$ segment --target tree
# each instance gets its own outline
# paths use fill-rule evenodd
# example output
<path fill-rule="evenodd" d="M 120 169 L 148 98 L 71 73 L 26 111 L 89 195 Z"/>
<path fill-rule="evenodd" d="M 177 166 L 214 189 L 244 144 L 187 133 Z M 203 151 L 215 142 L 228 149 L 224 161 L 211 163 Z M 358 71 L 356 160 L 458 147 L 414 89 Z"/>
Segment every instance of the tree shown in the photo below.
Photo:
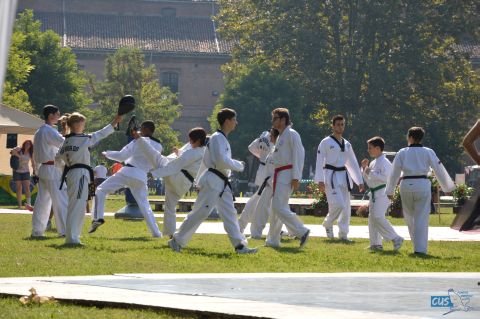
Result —
<path fill-rule="evenodd" d="M 248 145 L 264 131 L 268 130 L 271 126 L 271 111 L 278 107 L 286 107 L 290 109 L 292 120 L 296 129 L 302 131 L 306 128 L 303 125 L 303 98 L 301 89 L 295 81 L 289 80 L 287 76 L 281 72 L 273 70 L 268 65 L 241 65 L 237 64 L 234 71 L 231 64 L 229 70 L 225 70 L 226 76 L 225 90 L 218 101 L 209 120 L 212 129 L 218 129 L 216 114 L 222 107 L 229 107 L 235 109 L 237 113 L 238 129 L 231 133 L 231 143 L 234 157 L 243 158 L 248 154 Z"/>
<path fill-rule="evenodd" d="M 77 110 L 81 110 L 91 102 L 87 95 L 85 90 L 86 80 L 84 73 L 79 70 L 75 57 L 70 48 L 62 47 L 60 36 L 51 30 L 41 31 L 41 23 L 33 18 L 33 12 L 30 10 L 26 10 L 18 16 L 14 29 L 14 37 L 22 37 L 24 40 L 19 42 L 16 48 L 21 52 L 22 56 L 30 61 L 31 68 L 25 82 L 13 89 L 19 92 L 23 91 L 28 94 L 28 98 L 36 114 L 41 115 L 43 106 L 47 104 L 54 104 L 60 107 L 63 112 L 71 112 Z"/>
<path fill-rule="evenodd" d="M 8 62 L 3 96 L 3 100 L 2 102 L 9 106 L 16 108 L 25 112 L 32 113 L 33 109 L 28 98 L 28 94 L 21 87 L 26 83 L 30 73 L 34 67 L 30 64 L 30 59 L 26 53 L 20 49 L 24 42 L 26 37 L 21 32 L 16 32 L 12 34 L 11 45 L 9 52 L 9 58 Z"/>
<path fill-rule="evenodd" d="M 240 1 L 220 0 L 221 9 L 217 18 L 223 36 L 236 42 L 232 64 L 239 63 L 251 64 L 266 63 L 282 71 L 300 84 L 304 91 L 306 120 L 318 125 L 318 131 L 323 135 L 329 131 L 329 118 L 337 112 L 347 116 L 347 136 L 357 149 L 364 149 L 366 139 L 374 135 L 383 135 L 386 139 L 388 148 L 396 150 L 406 144 L 404 136 L 409 126 L 422 125 L 427 129 L 426 145 L 433 147 L 451 170 L 458 169 L 461 164 L 459 143 L 471 116 L 479 111 L 480 89 L 478 73 L 473 72 L 466 56 L 455 51 L 455 46 L 467 30 L 473 30 L 472 37 L 478 36 L 478 2 L 468 0 L 452 4 L 447 1 L 421 1 L 407 0 L 385 1 L 363 0 L 358 1 L 336 0 L 326 1 L 304 0 Z"/>
<path fill-rule="evenodd" d="M 178 102 L 175 94 L 166 87 L 160 87 L 157 74 L 154 66 L 145 66 L 144 57 L 140 50 L 123 48 L 117 51 L 106 59 L 105 68 L 105 80 L 100 82 L 90 79 L 90 84 L 94 99 L 100 105 L 88 116 L 92 119 L 89 125 L 89 130 L 96 130 L 106 125 L 105 119 L 109 119 L 117 112 L 118 102 L 123 95 L 130 94 L 136 99 L 136 106 L 134 113 L 139 120 L 153 120 L 156 126 L 154 136 L 160 139 L 165 152 L 169 152 L 178 145 L 177 133 L 170 128 L 174 120 L 179 117 L 181 106 Z M 123 134 L 115 134 L 112 138 L 102 141 L 98 147 L 92 152 L 96 157 L 100 151 L 105 149 L 118 150 L 126 144 L 127 137 Z M 125 128 L 130 118 L 128 114 L 120 127 Z"/>

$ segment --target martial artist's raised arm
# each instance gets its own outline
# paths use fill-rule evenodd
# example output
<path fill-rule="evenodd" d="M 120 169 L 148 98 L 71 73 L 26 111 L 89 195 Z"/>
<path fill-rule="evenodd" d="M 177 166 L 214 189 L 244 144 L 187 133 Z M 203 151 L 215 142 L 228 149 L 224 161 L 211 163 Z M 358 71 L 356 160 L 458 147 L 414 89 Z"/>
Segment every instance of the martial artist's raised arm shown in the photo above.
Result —
<path fill-rule="evenodd" d="M 316 183 L 325 182 L 324 172 L 323 168 L 325 164 L 327 151 L 326 150 L 326 144 L 323 140 L 319 145 L 317 151 L 317 156 L 316 163 L 314 180 Z"/>
<path fill-rule="evenodd" d="M 291 132 L 291 142 L 293 154 L 292 159 L 292 179 L 300 181 L 302 178 L 303 169 L 305 156 L 305 153 L 300 136 L 297 132 Z"/>
<path fill-rule="evenodd" d="M 104 156 L 109 159 L 119 162 L 123 162 L 133 155 L 133 148 L 134 150 L 133 144 L 136 141 L 132 141 L 125 146 L 119 151 L 107 151 L 103 152 Z"/>
<path fill-rule="evenodd" d="M 392 169 L 391 173 L 388 178 L 385 193 L 388 195 L 393 195 L 393 194 L 398 183 L 398 181 L 402 172 L 403 160 L 403 155 L 402 151 L 399 151 L 395 157 L 392 165 Z"/>
<path fill-rule="evenodd" d="M 213 137 L 210 139 L 208 149 L 209 147 L 210 156 L 212 160 L 215 164 L 217 168 L 228 169 L 235 171 L 243 171 L 244 167 L 243 163 L 228 156 L 226 150 L 227 145 L 223 141 L 221 136 L 216 136 L 215 138 Z"/>
<path fill-rule="evenodd" d="M 105 138 L 114 132 L 114 127 L 111 125 L 113 124 L 109 124 L 103 128 L 102 129 L 92 133 L 91 132 L 91 136 L 89 140 L 89 147 L 96 145 L 99 141 Z"/>
<path fill-rule="evenodd" d="M 151 171 L 152 175 L 157 178 L 161 178 L 166 176 L 170 176 L 180 172 L 181 170 L 190 165 L 196 161 L 201 160 L 203 156 L 203 153 L 198 151 L 194 149 L 189 149 L 181 154 L 180 156 L 173 160 L 169 162 L 164 166 Z"/>
<path fill-rule="evenodd" d="M 455 185 L 453 181 L 450 177 L 444 166 L 438 158 L 433 150 L 429 150 L 429 155 L 430 165 L 433 169 L 434 171 L 439 184 L 444 192 L 450 192 L 454 190 L 455 189 Z"/>
<path fill-rule="evenodd" d="M 362 175 L 357 159 L 353 150 L 352 147 L 348 147 L 350 148 L 346 148 L 346 161 L 345 165 L 353 180 L 358 186 L 363 185 L 363 180 Z"/>

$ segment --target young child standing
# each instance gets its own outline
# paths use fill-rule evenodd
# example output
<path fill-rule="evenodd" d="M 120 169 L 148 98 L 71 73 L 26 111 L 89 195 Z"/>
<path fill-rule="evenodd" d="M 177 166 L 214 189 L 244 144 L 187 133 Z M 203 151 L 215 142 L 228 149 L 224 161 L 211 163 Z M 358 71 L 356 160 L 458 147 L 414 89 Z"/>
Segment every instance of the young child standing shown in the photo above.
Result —
<path fill-rule="evenodd" d="M 413 127 L 408 130 L 407 138 L 408 147 L 402 149 L 397 153 L 393 163 L 393 169 L 391 175 L 389 176 L 385 192 L 391 200 L 392 199 L 395 188 L 402 173 L 403 173 L 400 184 L 400 192 L 403 212 L 404 216 L 414 248 L 414 253 L 419 254 L 426 254 L 428 243 L 428 228 L 430 211 L 431 193 L 431 181 L 426 177 L 432 167 L 443 191 L 448 192 L 452 191 L 456 186 L 448 174 L 445 168 L 432 149 L 424 147 L 420 144 L 425 133 L 424 129 L 420 127 Z"/>
<path fill-rule="evenodd" d="M 68 195 L 68 207 L 66 221 L 65 243 L 70 244 L 81 244 L 80 239 L 80 235 L 83 224 L 85 213 L 85 206 L 88 199 L 89 191 L 89 183 L 93 182 L 93 171 L 90 165 L 90 148 L 104 138 L 114 132 L 114 126 L 121 121 L 121 116 L 117 115 L 112 122 L 104 128 L 89 135 L 83 133 L 86 122 L 86 117 L 79 113 L 75 112 L 68 116 L 67 124 L 70 129 L 71 133 L 65 136 L 65 140 L 55 157 L 55 161 L 62 161 L 66 164 L 62 175 L 61 188 L 65 179 L 66 179 Z"/>
<path fill-rule="evenodd" d="M 386 183 L 392 169 L 392 165 L 383 153 L 385 143 L 383 138 L 377 136 L 372 138 L 367 141 L 369 155 L 374 159 L 370 164 L 368 159 L 363 159 L 361 163 L 363 176 L 369 188 L 370 197 L 369 204 L 369 215 L 368 220 L 370 244 L 370 251 L 383 250 L 382 238 L 393 241 L 394 250 L 398 251 L 403 243 L 404 239 L 397 234 L 390 223 L 386 218 L 385 215 L 390 203 L 390 201 L 385 193 Z"/>

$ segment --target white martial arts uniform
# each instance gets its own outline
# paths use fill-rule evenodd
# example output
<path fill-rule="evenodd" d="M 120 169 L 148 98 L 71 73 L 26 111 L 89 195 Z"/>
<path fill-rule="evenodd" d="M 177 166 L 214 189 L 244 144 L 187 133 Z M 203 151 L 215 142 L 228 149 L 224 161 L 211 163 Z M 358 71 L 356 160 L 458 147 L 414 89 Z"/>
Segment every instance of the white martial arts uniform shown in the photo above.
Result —
<path fill-rule="evenodd" d="M 328 136 L 321 141 L 318 148 L 315 175 L 314 179 L 316 183 L 323 182 L 325 185 L 325 191 L 328 203 L 328 213 L 323 223 L 323 225 L 328 232 L 333 226 L 334 222 L 338 219 L 339 234 L 338 235 L 340 239 L 347 239 L 351 214 L 350 190 L 352 186 L 351 179 L 358 185 L 363 184 L 362 175 L 355 155 L 351 145 L 347 140 L 343 138 L 341 143 L 332 136 Z"/>
<path fill-rule="evenodd" d="M 84 220 L 86 203 L 88 199 L 89 187 L 89 183 L 93 182 L 93 171 L 90 166 L 90 148 L 101 140 L 114 132 L 114 127 L 110 124 L 104 128 L 89 135 L 83 134 L 70 134 L 66 136 L 63 144 L 55 157 L 55 161 L 60 161 L 64 164 L 67 171 L 66 176 L 66 181 L 68 193 L 68 208 L 66 220 L 66 243 L 76 244 L 80 244 L 80 236 Z M 79 164 L 84 167 L 78 167 Z"/>
<path fill-rule="evenodd" d="M 233 201 L 233 195 L 230 186 L 226 184 L 225 180 L 218 176 L 208 169 L 215 169 L 227 179 L 230 175 L 232 170 L 241 172 L 244 168 L 244 163 L 231 158 L 231 147 L 226 137 L 223 132 L 217 131 L 210 137 L 197 177 L 197 185 L 200 189 L 199 193 L 192 210 L 187 216 L 178 230 L 173 236 L 174 241 L 182 247 L 186 246 L 197 229 L 200 225 L 210 214 L 215 207 L 221 218 L 232 245 L 236 248 L 247 245 L 247 241 L 244 236 L 240 231 L 238 223 L 237 214 Z"/>
<path fill-rule="evenodd" d="M 61 175 L 63 167 L 54 165 L 54 159 L 57 152 L 65 138 L 59 133 L 57 129 L 47 124 L 43 124 L 36 132 L 34 136 L 34 150 L 33 155 L 36 166 L 36 171 L 39 178 L 38 188 L 38 192 L 34 207 L 32 218 L 32 236 L 36 237 L 44 235 L 49 218 L 51 209 L 53 209 L 57 231 L 60 236 L 65 235 L 65 229 L 67 209 L 67 190 L 65 186 L 59 191 Z"/>
<path fill-rule="evenodd" d="M 274 147 L 274 150 L 271 156 L 271 160 L 274 166 L 273 187 L 273 195 L 271 204 L 272 214 L 270 220 L 270 226 L 266 241 L 267 246 L 276 247 L 280 246 L 281 233 L 282 223 L 286 225 L 291 235 L 301 238 L 309 231 L 295 213 L 291 211 L 288 202 L 293 190 L 291 183 L 293 179 L 301 181 L 305 154 L 300 135 L 288 125 L 278 137 Z"/>
<path fill-rule="evenodd" d="M 124 162 L 126 165 L 122 167 L 119 171 L 105 180 L 97 189 L 95 195 L 94 218 L 96 220 L 104 218 L 104 206 L 106 196 L 123 187 L 128 187 L 136 201 L 141 212 L 153 237 L 161 237 L 162 235 L 159 229 L 148 200 L 147 173 L 160 165 L 152 165 L 146 154 L 138 144 L 140 139 L 146 140 L 161 153 L 162 147 L 159 141 L 150 137 L 141 137 L 137 140 L 133 140 L 119 151 L 109 151 L 105 152 L 105 156 L 110 159 L 120 162 Z"/>
<path fill-rule="evenodd" d="M 382 238 L 389 240 L 393 240 L 400 237 L 395 231 L 390 223 L 385 216 L 390 203 L 389 199 L 385 193 L 386 182 L 392 170 L 392 165 L 385 155 L 383 153 L 369 164 L 369 170 L 368 175 L 364 169 L 363 172 L 363 176 L 366 183 L 370 189 L 369 196 L 369 215 L 368 220 L 370 244 L 371 247 L 378 246 L 382 246 Z"/>
<path fill-rule="evenodd" d="M 107 177 L 108 170 L 107 169 L 105 166 L 100 164 L 101 165 L 97 165 L 93 170 L 94 170 L 94 174 L 95 178 L 104 179 L 108 178 Z"/>
<path fill-rule="evenodd" d="M 400 192 L 404 217 L 414 246 L 414 252 L 423 253 L 427 253 L 428 239 L 428 228 L 431 203 L 431 181 L 426 177 L 432 167 L 440 186 L 446 193 L 455 190 L 455 185 L 445 168 L 432 149 L 424 147 L 420 144 L 411 144 L 410 146 L 402 149 L 397 153 L 393 162 L 393 170 L 389 177 L 385 191 L 387 195 L 393 195 L 395 188 L 402 173 L 403 175 L 400 185 Z"/>
<path fill-rule="evenodd" d="M 151 171 L 152 175 L 157 178 L 163 178 L 165 185 L 165 207 L 163 227 L 163 236 L 169 236 L 173 235 L 176 229 L 176 207 L 181 197 L 191 188 L 200 167 L 205 151 L 205 146 L 191 148 L 190 143 L 184 145 L 179 151 L 178 157 L 175 153 L 164 158 L 160 153 L 156 151 L 147 143 L 141 143 L 142 148 L 150 154 L 149 159 L 158 158 L 153 164 L 160 162 L 165 165 Z"/>
<path fill-rule="evenodd" d="M 270 134 L 268 131 L 264 131 L 261 135 L 252 142 L 248 147 L 249 151 L 260 160 L 260 164 L 256 173 L 255 184 L 258 188 L 253 194 L 247 202 L 239 218 L 239 224 L 241 232 L 243 233 L 248 223 L 251 223 L 250 231 L 252 238 L 260 238 L 262 234 L 262 231 L 268 219 L 270 204 L 266 201 L 262 201 L 262 205 L 258 205 L 261 196 L 258 193 L 258 189 L 264 182 L 268 175 L 266 173 L 266 159 L 268 155 L 273 149 L 273 145 L 270 141 Z M 263 227 L 260 226 L 263 222 Z"/>

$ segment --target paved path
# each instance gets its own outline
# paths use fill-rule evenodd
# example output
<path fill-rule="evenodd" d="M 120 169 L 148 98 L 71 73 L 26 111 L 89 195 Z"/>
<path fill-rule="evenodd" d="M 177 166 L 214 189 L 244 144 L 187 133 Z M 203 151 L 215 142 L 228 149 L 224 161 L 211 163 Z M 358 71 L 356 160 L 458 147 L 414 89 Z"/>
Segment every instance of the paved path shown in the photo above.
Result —
<path fill-rule="evenodd" d="M 473 233 L 471 232 L 459 232 L 448 227 L 429 227 L 429 240 L 436 241 L 480 241 L 480 232 Z M 209 234 L 226 234 L 222 222 L 203 222 L 196 233 Z M 368 233 L 368 226 L 350 226 L 349 238 L 369 238 Z M 324 229 L 320 224 L 322 219 L 319 218 L 319 224 L 310 224 L 306 225 L 311 231 L 311 237 L 326 237 Z M 31 212 L 25 210 L 7 209 L 0 209 L 0 214 L 31 214 Z M 411 240 L 406 226 L 394 226 L 395 230 L 403 237 L 408 240 Z M 334 225 L 334 233 L 338 235 L 338 227 Z M 183 218 L 187 214 L 177 214 L 177 217 Z M 250 235 L 248 225 L 245 231 L 246 235 Z M 163 217 L 163 214 L 155 214 L 155 217 L 159 218 Z M 115 213 L 105 213 L 106 216 L 113 216 Z M 268 231 L 268 224 L 263 234 L 266 235 Z M 181 223 L 177 223 L 177 229 Z"/>
<path fill-rule="evenodd" d="M 242 316 L 249 318 L 338 318 L 361 319 L 384 318 L 425 318 L 474 319 L 480 318 L 480 273 L 340 273 L 336 274 L 306 273 L 262 273 L 258 274 L 119 274 L 107 276 L 50 277 L 28 278 L 0 278 L 0 294 L 26 295 L 31 287 L 35 287 L 39 294 L 66 300 L 83 300 L 92 301 L 96 304 L 114 303 L 175 309 L 190 311 Z M 460 305 L 446 317 L 442 315 L 451 310 L 448 306 L 442 307 L 432 307 L 432 303 L 447 298 L 449 288 L 462 295 L 465 304 L 469 299 L 468 307 Z"/>

